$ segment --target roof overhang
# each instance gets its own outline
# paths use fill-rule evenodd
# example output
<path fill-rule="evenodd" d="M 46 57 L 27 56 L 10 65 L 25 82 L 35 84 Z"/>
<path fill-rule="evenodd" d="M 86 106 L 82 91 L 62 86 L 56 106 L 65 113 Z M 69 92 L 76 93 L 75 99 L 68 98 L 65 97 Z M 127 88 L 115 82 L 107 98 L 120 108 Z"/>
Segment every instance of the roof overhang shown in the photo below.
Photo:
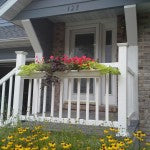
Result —
<path fill-rule="evenodd" d="M 11 20 L 23 9 L 33 0 L 7 0 L 0 8 L 0 17 L 5 19 L 6 20 Z"/>
<path fill-rule="evenodd" d="M 20 37 L 18 38 L 3 39 L 0 39 L 0 46 L 1 50 L 3 48 L 8 48 L 23 47 L 30 47 L 31 45 L 30 41 L 29 41 L 28 37 Z"/>

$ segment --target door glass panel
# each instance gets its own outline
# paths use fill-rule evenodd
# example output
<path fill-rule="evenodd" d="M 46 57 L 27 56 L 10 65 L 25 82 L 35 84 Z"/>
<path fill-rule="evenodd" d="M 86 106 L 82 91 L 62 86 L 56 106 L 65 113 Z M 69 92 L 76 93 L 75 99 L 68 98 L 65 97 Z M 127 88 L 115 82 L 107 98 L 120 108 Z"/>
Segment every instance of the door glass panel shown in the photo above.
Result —
<path fill-rule="evenodd" d="M 94 35 L 95 37 L 94 33 L 90 33 L 86 34 L 76 34 L 75 37 L 75 45 L 74 54 L 75 56 L 79 56 L 80 57 L 84 55 L 88 57 L 94 58 L 94 40 L 95 42 L 94 38 L 95 39 Z"/>
<path fill-rule="evenodd" d="M 108 63 L 112 62 L 112 31 L 110 30 L 108 31 L 106 31 L 106 36 L 105 51 L 105 62 Z M 109 75 L 109 94 L 113 93 L 112 92 L 112 83 L 111 85 L 112 81 L 112 77 L 113 76 Z"/>
<path fill-rule="evenodd" d="M 105 52 L 105 62 L 107 63 L 112 62 L 112 31 L 106 31 L 106 39 Z"/>
<path fill-rule="evenodd" d="M 75 34 L 74 52 L 74 56 L 76 56 L 80 57 L 85 55 L 85 56 L 89 57 L 94 58 L 94 53 L 95 37 L 95 33 L 86 33 L 84 34 Z M 86 92 L 86 79 L 81 79 L 81 91 L 80 89 L 81 94 L 85 94 Z M 77 93 L 77 79 L 74 80 L 73 92 L 76 93 Z M 93 91 L 93 79 L 90 79 L 90 92 L 92 95 Z"/>

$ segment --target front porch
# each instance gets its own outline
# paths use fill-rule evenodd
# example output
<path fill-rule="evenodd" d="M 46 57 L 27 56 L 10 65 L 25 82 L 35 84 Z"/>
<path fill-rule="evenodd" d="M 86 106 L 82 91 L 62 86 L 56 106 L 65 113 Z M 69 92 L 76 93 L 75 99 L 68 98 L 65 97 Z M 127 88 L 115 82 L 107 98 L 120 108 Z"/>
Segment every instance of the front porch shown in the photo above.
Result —
<path fill-rule="evenodd" d="M 80 10 L 79 3 L 70 5 L 70 2 L 61 7 L 66 8 L 60 11 L 66 11 L 68 12 L 41 16 L 35 16 L 31 19 L 26 18 L 26 15 L 32 18 L 32 13 L 26 14 L 32 7 L 27 8 L 24 15 L 20 16 L 22 24 L 29 38 L 35 53 L 35 56 L 48 58 L 54 50 L 59 50 L 69 56 L 81 56 L 85 55 L 99 61 L 107 66 L 118 68 L 122 75 L 110 75 L 100 76 L 95 74 L 91 71 L 90 76 L 86 73 L 76 72 L 71 75 L 65 74 L 61 74 L 60 83 L 56 84 L 51 83 L 49 86 L 41 86 L 43 82 L 44 78 L 34 77 L 21 78 L 18 74 L 18 68 L 22 65 L 26 64 L 26 53 L 22 52 L 17 52 L 16 67 L 9 73 L 0 80 L 0 85 L 2 89 L 1 112 L 0 111 L 1 122 L 1 126 L 10 123 L 16 123 L 18 119 L 22 121 L 34 121 L 70 124 L 97 126 L 112 126 L 120 129 L 120 135 L 129 135 L 130 129 L 135 130 L 136 125 L 133 126 L 134 122 L 138 122 L 139 118 L 138 103 L 138 57 L 137 32 L 136 5 L 123 6 L 122 4 L 116 5 L 122 7 L 114 7 L 104 10 L 100 8 L 100 4 L 96 10 L 94 5 L 101 2 L 97 0 L 96 3 L 91 3 L 92 9 L 84 7 L 91 1 L 86 2 L 86 5 L 80 1 L 81 6 L 85 8 L 85 11 Z M 32 11 L 39 11 L 39 9 L 35 9 Z M 9 88 L 8 93 L 5 91 Z M 42 3 L 42 0 L 37 3 Z"/>
<path fill-rule="evenodd" d="M 137 75 L 135 66 L 137 62 L 136 58 L 135 60 L 131 59 L 136 55 L 137 51 L 137 46 L 128 46 L 126 43 L 118 44 L 119 53 L 118 51 L 118 62 L 110 63 L 104 63 L 108 66 L 116 67 L 120 70 L 121 74 L 116 77 L 117 83 L 117 105 L 112 106 L 110 96 L 110 81 L 109 75 L 104 76 L 98 76 L 94 73 L 89 75 L 85 74 L 81 75 L 74 73 L 70 76 L 66 74 L 62 75 L 60 85 L 55 85 L 53 84 L 49 87 L 45 86 L 41 89 L 41 84 L 44 79 L 35 77 L 31 78 L 31 77 L 24 79 L 17 75 L 19 66 L 25 64 L 26 60 L 26 53 L 22 52 L 17 52 L 16 67 L 9 73 L 5 77 L 0 80 L 0 84 L 2 88 L 1 113 L 0 112 L 1 120 L 1 125 L 3 125 L 17 121 L 17 117 L 20 120 L 31 121 L 50 122 L 59 123 L 76 124 L 96 126 L 110 126 L 115 127 L 120 129 L 120 135 L 128 135 L 128 129 L 132 126 L 132 122 L 137 121 L 138 119 L 138 110 L 137 89 L 135 88 L 137 83 Z M 81 99 L 81 82 L 82 78 L 86 80 L 86 86 L 85 99 Z M 72 96 L 73 79 L 77 80 L 76 97 L 73 101 Z M 94 88 L 93 89 L 94 98 L 92 101 L 90 98 L 90 79 L 92 79 Z M 104 98 L 101 94 L 102 88 L 105 92 Z M 68 88 L 66 88 L 65 80 L 68 80 Z M 24 85 L 28 86 L 28 91 L 24 90 Z M 7 94 L 5 91 L 9 86 L 9 91 Z M 103 79 L 105 80 L 105 84 L 101 84 Z M 104 104 L 101 102 L 103 97 Z"/>

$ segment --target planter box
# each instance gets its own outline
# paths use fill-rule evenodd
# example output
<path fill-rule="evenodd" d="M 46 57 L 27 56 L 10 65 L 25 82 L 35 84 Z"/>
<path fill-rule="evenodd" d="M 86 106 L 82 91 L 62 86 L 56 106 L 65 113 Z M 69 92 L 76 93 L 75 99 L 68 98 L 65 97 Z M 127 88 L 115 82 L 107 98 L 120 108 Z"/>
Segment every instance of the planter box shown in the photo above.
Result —
<path fill-rule="evenodd" d="M 44 72 L 40 71 L 36 71 L 38 72 L 33 72 L 35 73 L 29 76 L 20 76 L 24 79 L 44 79 L 46 77 L 46 73 L 43 71 Z"/>
<path fill-rule="evenodd" d="M 53 74 L 59 78 L 89 78 L 100 77 L 101 75 L 99 70 L 78 70 L 80 71 L 76 70 L 71 70 L 71 71 L 57 72 L 56 72 Z"/>
<path fill-rule="evenodd" d="M 92 78 L 99 77 L 101 76 L 100 71 L 96 70 L 78 70 L 80 71 L 76 70 L 71 70 L 69 71 L 65 71 L 55 72 L 53 75 L 59 78 Z M 42 79 L 46 77 L 46 73 L 44 72 L 42 72 L 38 71 L 40 72 L 36 72 L 30 76 L 20 76 L 24 79 L 39 79 L 43 78 Z"/>

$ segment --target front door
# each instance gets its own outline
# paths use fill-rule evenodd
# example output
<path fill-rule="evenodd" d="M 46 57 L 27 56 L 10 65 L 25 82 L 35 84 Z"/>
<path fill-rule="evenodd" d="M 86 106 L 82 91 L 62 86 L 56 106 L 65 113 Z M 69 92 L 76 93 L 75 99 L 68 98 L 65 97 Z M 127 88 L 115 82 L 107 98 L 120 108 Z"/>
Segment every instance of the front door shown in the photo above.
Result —
<path fill-rule="evenodd" d="M 68 44 L 68 50 L 66 53 L 71 57 L 75 56 L 79 56 L 80 57 L 86 55 L 84 56 L 90 57 L 95 59 L 99 59 L 99 61 L 105 63 L 109 62 L 116 61 L 116 33 L 114 29 L 108 29 L 110 30 L 105 29 L 103 25 L 99 24 L 98 24 L 94 26 L 96 27 L 90 27 L 84 26 L 86 27 L 81 26 L 81 28 L 76 27 L 78 28 L 68 29 L 70 30 L 66 33 L 69 33 L 67 40 Z M 116 91 L 116 80 L 114 76 L 110 76 L 110 88 L 109 90 L 110 94 L 109 99 L 110 97 L 110 103 L 111 105 L 115 105 L 117 104 Z M 103 78 L 101 82 L 101 87 L 99 92 L 100 96 L 99 101 L 100 99 L 100 105 L 104 105 L 105 103 L 105 79 Z M 86 79 L 82 79 L 81 82 L 81 95 L 80 100 L 85 102 L 86 98 Z M 75 101 L 77 100 L 77 79 L 74 79 L 73 83 L 72 84 L 72 95 L 71 99 Z M 90 79 L 90 101 L 94 101 L 94 84 L 93 79 Z M 67 80 L 65 84 L 67 85 Z"/>
<path fill-rule="evenodd" d="M 95 50 L 96 29 L 94 28 L 88 28 L 86 29 L 82 29 L 72 30 L 71 33 L 71 41 L 70 50 L 71 48 L 70 55 L 73 56 L 79 56 L 77 57 L 86 56 L 92 58 L 94 58 Z M 80 99 L 81 101 L 85 101 L 86 99 L 86 79 L 81 79 L 81 95 Z M 72 86 L 72 100 L 76 100 L 77 98 L 77 79 L 74 79 Z M 92 77 L 90 80 L 90 101 L 94 101 L 94 83 Z"/>

